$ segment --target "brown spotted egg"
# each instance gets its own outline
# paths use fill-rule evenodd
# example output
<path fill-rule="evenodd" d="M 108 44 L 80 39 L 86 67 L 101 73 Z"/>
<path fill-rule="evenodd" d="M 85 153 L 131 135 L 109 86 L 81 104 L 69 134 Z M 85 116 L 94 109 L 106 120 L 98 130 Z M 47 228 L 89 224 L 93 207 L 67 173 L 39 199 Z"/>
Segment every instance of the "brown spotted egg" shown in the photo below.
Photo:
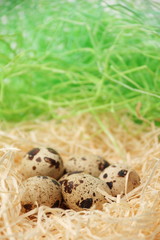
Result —
<path fill-rule="evenodd" d="M 92 154 L 79 154 L 81 155 L 76 155 L 68 159 L 68 160 L 65 164 L 65 166 L 66 172 L 81 171 L 82 171 L 95 177 L 98 177 L 101 172 L 107 167 L 110 165 L 108 161 L 107 161 L 103 158 L 99 156 Z"/>
<path fill-rule="evenodd" d="M 55 179 L 59 179 L 62 175 L 64 171 L 63 162 L 61 157 L 58 152 L 51 148 L 39 147 L 38 148 L 34 148 L 27 153 L 22 160 L 20 168 L 22 168 L 20 170 L 23 176 L 26 178 L 39 175 L 45 176 L 49 176 L 55 178 Z"/>
<path fill-rule="evenodd" d="M 97 209 L 102 209 L 104 203 L 108 202 L 107 201 L 107 200 L 103 194 L 98 190 L 101 190 L 107 194 L 111 194 L 109 187 L 102 181 L 101 180 L 90 175 L 85 173 L 77 172 L 71 172 L 73 173 L 68 173 L 64 176 L 60 182 L 62 186 L 62 194 L 66 205 L 70 208 L 77 211 L 85 210 L 90 209 L 93 205 Z"/>
<path fill-rule="evenodd" d="M 131 170 L 128 166 L 120 164 L 115 164 L 117 165 L 111 165 L 102 172 L 99 177 L 102 180 L 108 185 L 113 196 L 117 196 L 118 194 L 123 195 L 126 193 L 128 193 L 138 186 L 140 185 L 140 178 L 136 171 L 132 169 Z"/>
<path fill-rule="evenodd" d="M 35 176 L 29 178 L 23 182 L 21 187 L 20 188 L 21 202 L 22 206 L 26 211 L 30 210 L 34 208 L 38 205 L 38 206 L 43 205 L 51 207 L 59 207 L 61 203 L 62 197 L 61 190 L 61 186 L 59 182 L 54 179 L 50 177 L 44 176 Z"/>

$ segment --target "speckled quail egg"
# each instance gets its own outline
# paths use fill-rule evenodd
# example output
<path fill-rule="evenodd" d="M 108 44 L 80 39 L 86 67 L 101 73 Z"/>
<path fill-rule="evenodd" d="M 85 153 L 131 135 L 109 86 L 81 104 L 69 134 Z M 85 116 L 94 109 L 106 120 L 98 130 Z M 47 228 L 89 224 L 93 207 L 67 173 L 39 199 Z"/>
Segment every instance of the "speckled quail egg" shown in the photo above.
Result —
<path fill-rule="evenodd" d="M 23 176 L 26 178 L 39 175 L 44 176 L 49 176 L 55 178 L 55 179 L 59 179 L 62 175 L 64 171 L 63 162 L 61 157 L 58 153 L 58 152 L 51 148 L 39 147 L 38 148 L 34 148 L 27 153 L 22 160 L 20 170 Z"/>
<path fill-rule="evenodd" d="M 136 171 L 132 169 L 131 170 L 128 166 L 120 164 L 115 164 L 117 165 L 111 165 L 102 172 L 99 177 L 101 180 L 105 181 L 105 182 L 109 187 L 113 196 L 117 196 L 119 194 L 124 195 L 126 191 L 126 193 L 128 193 L 138 186 L 140 185 L 140 178 Z"/>
<path fill-rule="evenodd" d="M 23 207 L 26 211 L 30 210 L 36 207 L 36 203 L 38 206 L 43 205 L 51 207 L 59 207 L 61 203 L 62 198 L 61 187 L 60 183 L 53 178 L 46 176 L 35 176 L 27 179 L 23 182 L 21 188 L 20 186 L 21 203 Z"/>
<path fill-rule="evenodd" d="M 85 173 L 73 172 L 71 173 L 67 173 L 60 182 L 62 186 L 62 192 L 63 198 L 67 206 L 72 209 L 76 211 L 86 210 L 91 208 L 94 205 L 96 209 L 102 209 L 104 203 L 108 202 L 104 195 L 98 191 L 100 190 L 99 189 L 103 191 L 108 194 L 111 194 L 109 187 L 102 181 L 101 180 L 90 175 Z"/>
<path fill-rule="evenodd" d="M 79 154 L 81 155 L 76 155 L 68 159 L 65 164 L 65 168 L 67 172 L 80 171 L 82 171 L 95 177 L 98 177 L 101 172 L 102 171 L 111 164 L 103 158 L 99 156 L 92 154 Z"/>

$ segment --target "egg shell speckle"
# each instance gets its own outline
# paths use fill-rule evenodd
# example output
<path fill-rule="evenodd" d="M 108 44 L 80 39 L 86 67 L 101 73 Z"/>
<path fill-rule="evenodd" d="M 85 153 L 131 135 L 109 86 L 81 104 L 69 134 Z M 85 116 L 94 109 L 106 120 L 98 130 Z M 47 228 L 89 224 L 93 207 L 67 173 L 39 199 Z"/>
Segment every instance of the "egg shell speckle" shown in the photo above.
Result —
<path fill-rule="evenodd" d="M 140 178 L 136 171 L 130 168 L 126 165 L 120 164 L 114 164 L 116 165 L 111 165 L 107 168 L 100 174 L 99 178 L 105 182 L 109 187 L 113 196 L 117 196 L 119 194 L 124 195 L 125 193 L 125 187 L 126 189 L 126 193 L 128 193 L 140 185 Z"/>
<path fill-rule="evenodd" d="M 103 203 L 107 202 L 106 198 L 99 192 L 98 191 L 99 188 L 109 194 L 111 194 L 109 187 L 102 181 L 101 180 L 90 175 L 85 173 L 74 172 L 72 173 L 68 173 L 64 176 L 60 182 L 62 185 L 62 192 L 63 198 L 67 206 L 72 209 L 78 211 L 85 210 L 90 208 L 94 205 L 96 209 L 102 209 L 103 205 Z"/>
<path fill-rule="evenodd" d="M 111 164 L 103 158 L 99 156 L 92 154 L 82 154 L 80 155 L 76 155 L 68 159 L 65 164 L 65 168 L 67 172 L 80 171 L 82 171 L 95 177 L 98 177 L 101 172 L 102 171 Z"/>
<path fill-rule="evenodd" d="M 21 199 L 21 203 L 23 207 L 26 211 L 30 210 L 36 207 L 36 203 L 39 205 L 37 206 L 43 205 L 51 207 L 59 207 L 61 203 L 62 199 L 61 186 L 59 182 L 52 178 L 47 176 L 36 176 L 29 178 L 23 182 L 20 188 Z"/>
<path fill-rule="evenodd" d="M 39 175 L 44 176 L 48 176 L 52 177 L 56 179 L 59 179 L 62 175 L 64 171 L 64 168 L 62 159 L 58 152 L 51 148 L 39 147 L 31 150 L 26 154 L 22 160 L 20 170 L 23 176 L 26 178 Z"/>

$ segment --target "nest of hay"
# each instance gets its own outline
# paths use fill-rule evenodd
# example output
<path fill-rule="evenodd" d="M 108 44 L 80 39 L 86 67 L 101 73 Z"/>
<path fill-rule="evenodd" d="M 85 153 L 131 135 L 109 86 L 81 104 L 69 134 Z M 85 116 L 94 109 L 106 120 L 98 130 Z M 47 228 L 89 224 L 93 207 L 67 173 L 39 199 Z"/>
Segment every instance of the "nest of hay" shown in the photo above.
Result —
<path fill-rule="evenodd" d="M 46 122 L 40 121 L 16 124 L 16 126 L 3 126 L 0 132 L 1 147 L 0 170 L 0 231 L 1 239 L 23 239 L 27 240 L 32 239 L 62 239 L 66 240 L 79 239 L 87 239 L 103 240 L 116 239 L 120 240 L 147 239 L 160 239 L 160 156 L 160 144 L 159 140 L 160 130 L 153 124 L 148 126 L 142 125 L 137 125 L 124 116 L 122 121 L 126 125 L 119 124 L 114 118 L 103 115 L 100 116 L 101 126 L 93 116 L 88 114 L 75 117 L 58 123 L 54 120 Z M 69 209 L 51 208 L 44 206 L 38 207 L 26 213 L 22 213 L 20 201 L 19 189 L 22 179 L 21 175 L 18 170 L 19 163 L 25 152 L 36 146 L 49 146 L 57 149 L 65 161 L 72 154 L 83 152 L 94 153 L 103 156 L 112 163 L 119 162 L 125 162 L 137 171 L 141 178 L 141 185 L 121 199 L 117 197 L 116 202 L 104 204 L 102 211 L 92 209 L 88 211 L 75 212 Z"/>

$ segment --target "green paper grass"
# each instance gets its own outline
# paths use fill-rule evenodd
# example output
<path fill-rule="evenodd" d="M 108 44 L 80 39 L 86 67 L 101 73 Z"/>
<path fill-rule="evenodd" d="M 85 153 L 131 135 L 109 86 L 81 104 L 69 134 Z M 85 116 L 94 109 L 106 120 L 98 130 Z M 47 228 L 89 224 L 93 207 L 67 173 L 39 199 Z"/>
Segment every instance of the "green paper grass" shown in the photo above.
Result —
<path fill-rule="evenodd" d="M 11 1 L 7 0 L 0 3 L 0 27 L 1 31 L 0 38 L 0 119 L 10 121 L 20 121 L 42 117 L 45 119 L 66 117 L 72 114 L 80 114 L 90 112 L 96 114 L 100 112 L 111 112 L 117 115 L 120 110 L 127 113 L 137 122 L 145 120 L 159 122 L 160 102 L 160 33 L 159 29 L 160 23 L 159 15 L 160 13 L 158 3 L 151 1 L 131 2 L 133 1 L 117 1 L 113 4 L 108 4 L 103 1 L 65 1 L 67 0 Z M 61 109 L 66 109 L 66 114 L 60 114 Z"/>

